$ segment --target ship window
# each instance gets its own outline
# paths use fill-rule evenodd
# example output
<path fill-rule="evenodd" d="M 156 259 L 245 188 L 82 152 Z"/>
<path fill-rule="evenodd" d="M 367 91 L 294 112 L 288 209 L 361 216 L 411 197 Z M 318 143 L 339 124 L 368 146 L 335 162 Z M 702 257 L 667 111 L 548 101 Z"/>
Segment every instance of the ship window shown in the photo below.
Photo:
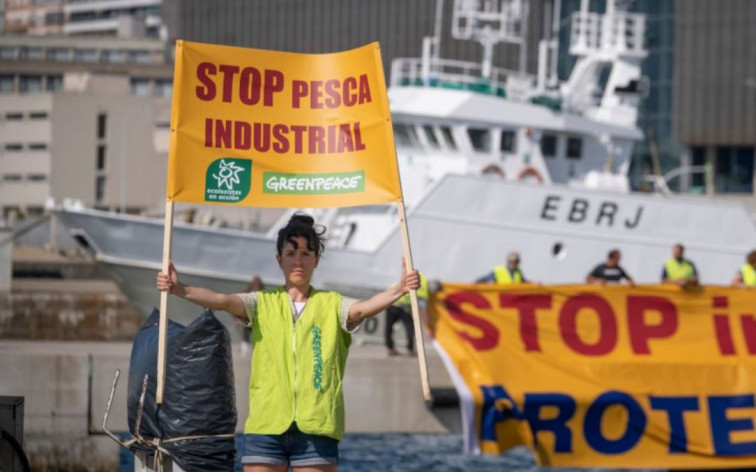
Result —
<path fill-rule="evenodd" d="M 23 118 L 23 113 L 19 112 L 8 112 L 10 113 L 6 113 L 6 120 L 13 121 L 22 120 Z"/>
<path fill-rule="evenodd" d="M 444 126 L 440 128 L 445 142 L 449 149 L 454 150 L 456 150 L 456 144 L 453 137 L 451 130 L 449 127 Z"/>
<path fill-rule="evenodd" d="M 47 179 L 46 175 L 44 174 L 31 174 L 27 176 L 27 180 L 34 182 L 39 182 L 46 181 Z"/>
<path fill-rule="evenodd" d="M 49 118 L 47 112 L 30 112 L 29 114 L 29 118 L 33 120 L 38 120 L 45 119 Z"/>
<path fill-rule="evenodd" d="M 28 145 L 28 149 L 31 150 L 37 151 L 46 150 L 47 148 L 47 144 L 45 143 L 31 143 Z"/>
<path fill-rule="evenodd" d="M 491 134 L 489 129 L 483 129 L 471 128 L 467 130 L 470 138 L 473 149 L 480 152 L 489 152 L 491 148 Z"/>
<path fill-rule="evenodd" d="M 507 152 L 511 153 L 515 152 L 516 135 L 514 131 L 506 130 L 502 132 L 501 137 L 500 150 L 503 152 Z"/>
<path fill-rule="evenodd" d="M 557 153 L 557 136 L 552 134 L 543 134 L 540 141 L 541 152 L 544 157 L 556 157 Z"/>
<path fill-rule="evenodd" d="M 22 177 L 20 174 L 5 174 L 3 178 L 5 182 L 16 182 L 21 181 Z"/>
<path fill-rule="evenodd" d="M 579 138 L 572 137 L 567 139 L 567 150 L 566 157 L 572 159 L 580 159 L 582 156 L 582 140 L 583 139 Z"/>
<path fill-rule="evenodd" d="M 417 137 L 412 127 L 402 124 L 394 124 L 393 129 L 396 142 L 396 145 L 400 147 L 418 147 Z"/>
<path fill-rule="evenodd" d="M 23 150 L 23 145 L 19 143 L 6 143 L 5 146 L 5 150 L 8 151 L 19 151 Z"/>
<path fill-rule="evenodd" d="M 429 125 L 425 125 L 421 128 L 423 128 L 426 138 L 431 148 L 437 149 L 441 147 L 435 135 L 433 127 Z"/>

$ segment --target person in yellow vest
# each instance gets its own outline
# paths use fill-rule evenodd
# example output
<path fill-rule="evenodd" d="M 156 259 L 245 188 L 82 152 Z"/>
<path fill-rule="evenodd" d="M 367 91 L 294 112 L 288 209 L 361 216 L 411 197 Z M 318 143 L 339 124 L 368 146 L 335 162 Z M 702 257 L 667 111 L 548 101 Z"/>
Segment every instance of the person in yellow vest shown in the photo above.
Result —
<path fill-rule="evenodd" d="M 663 268 L 661 279 L 663 283 L 675 284 L 683 287 L 687 286 L 698 285 L 699 279 L 695 265 L 689 260 L 684 257 L 684 246 L 678 243 L 673 246 L 673 257 L 667 260 Z"/>
<path fill-rule="evenodd" d="M 391 306 L 386 309 L 386 322 L 384 336 L 385 344 L 387 348 L 389 356 L 396 356 L 400 354 L 395 348 L 393 337 L 393 327 L 396 322 L 400 322 L 404 325 L 407 338 L 407 350 L 409 355 L 415 355 L 414 346 L 414 326 L 412 317 L 410 295 L 406 294 Z M 426 315 L 428 296 L 428 284 L 424 274 L 420 273 L 420 287 L 417 292 L 420 314 L 422 322 L 426 319 Z"/>
<path fill-rule="evenodd" d="M 749 252 L 746 258 L 746 262 L 735 276 L 731 284 L 732 286 L 739 287 L 753 288 L 756 287 L 756 250 Z"/>
<path fill-rule="evenodd" d="M 495 267 L 492 272 L 476 280 L 477 283 L 515 284 L 528 282 L 524 276 L 519 266 L 520 262 L 520 256 L 518 252 L 513 251 L 508 254 L 506 265 L 500 265 Z"/>
<path fill-rule="evenodd" d="M 345 413 L 342 389 L 342 380 L 352 333 L 359 327 L 362 321 L 383 311 L 410 291 L 420 287 L 420 279 L 417 270 L 407 271 L 403 261 L 400 282 L 364 301 L 355 300 L 334 292 L 321 291 L 311 286 L 310 282 L 324 249 L 324 227 L 315 225 L 313 217 L 296 213 L 278 234 L 276 260 L 284 275 L 285 285 L 277 288 L 240 294 L 221 294 L 208 289 L 181 284 L 172 262 L 167 273 L 157 274 L 157 288 L 207 308 L 226 311 L 232 315 L 249 323 L 252 329 L 251 340 L 253 345 L 249 391 L 249 414 L 246 421 L 242 460 L 245 472 L 277 472 L 286 470 L 331 472 L 336 470 L 338 462 L 338 444 L 344 433 Z"/>

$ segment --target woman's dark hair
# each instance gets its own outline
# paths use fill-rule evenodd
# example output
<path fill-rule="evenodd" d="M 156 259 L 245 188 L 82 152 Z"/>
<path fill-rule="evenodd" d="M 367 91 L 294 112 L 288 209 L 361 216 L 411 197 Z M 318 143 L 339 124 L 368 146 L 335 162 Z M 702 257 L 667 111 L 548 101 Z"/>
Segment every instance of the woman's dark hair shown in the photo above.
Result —
<path fill-rule="evenodd" d="M 325 238 L 324 234 L 326 230 L 322 225 L 315 225 L 314 219 L 308 215 L 297 213 L 292 216 L 286 226 L 279 230 L 277 241 L 277 252 L 280 256 L 284 245 L 287 241 L 292 244 L 294 248 L 298 248 L 298 243 L 293 239 L 296 237 L 304 237 L 307 241 L 307 248 L 315 253 L 316 256 L 320 256 L 325 249 Z"/>

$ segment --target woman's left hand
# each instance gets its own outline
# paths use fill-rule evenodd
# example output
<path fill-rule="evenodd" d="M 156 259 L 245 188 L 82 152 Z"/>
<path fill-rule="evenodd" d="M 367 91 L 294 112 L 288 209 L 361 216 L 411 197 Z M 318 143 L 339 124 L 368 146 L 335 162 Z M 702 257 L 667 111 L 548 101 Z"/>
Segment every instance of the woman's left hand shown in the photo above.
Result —
<path fill-rule="evenodd" d="M 415 269 L 411 271 L 408 271 L 405 259 L 403 257 L 402 262 L 402 273 L 400 281 L 398 285 L 401 289 L 403 293 L 407 293 L 411 290 L 416 290 L 420 288 L 420 280 L 419 271 Z"/>

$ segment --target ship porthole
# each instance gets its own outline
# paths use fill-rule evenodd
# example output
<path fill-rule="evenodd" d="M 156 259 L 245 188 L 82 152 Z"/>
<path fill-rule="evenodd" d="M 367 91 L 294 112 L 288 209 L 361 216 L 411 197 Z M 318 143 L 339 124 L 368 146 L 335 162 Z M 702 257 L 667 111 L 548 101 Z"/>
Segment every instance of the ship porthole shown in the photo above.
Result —
<path fill-rule="evenodd" d="M 565 259 L 567 255 L 567 251 L 563 244 L 560 242 L 558 242 L 553 245 L 552 250 L 552 255 L 555 259 L 560 260 L 560 261 Z"/>

